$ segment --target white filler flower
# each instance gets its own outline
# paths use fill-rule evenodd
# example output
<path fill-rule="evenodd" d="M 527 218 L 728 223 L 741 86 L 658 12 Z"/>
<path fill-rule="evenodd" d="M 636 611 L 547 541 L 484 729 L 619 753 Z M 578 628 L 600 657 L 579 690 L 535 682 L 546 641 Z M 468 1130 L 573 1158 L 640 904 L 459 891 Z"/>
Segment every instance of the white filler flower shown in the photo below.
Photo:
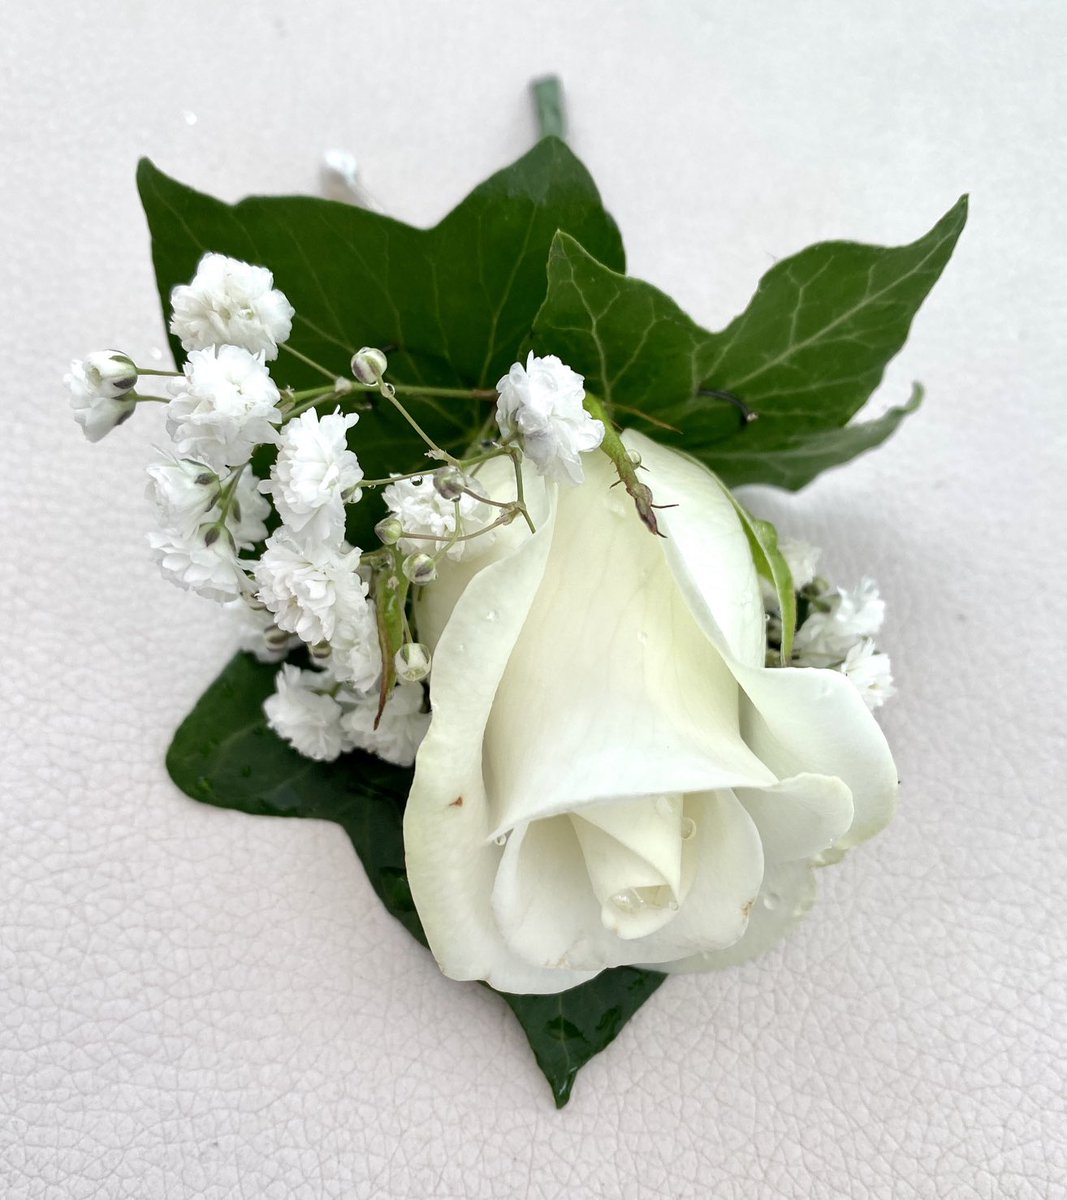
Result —
<path fill-rule="evenodd" d="M 422 711 L 424 698 L 421 684 L 402 682 L 396 686 L 387 701 L 377 729 L 373 728 L 379 701 L 377 691 L 362 698 L 342 716 L 341 723 L 349 747 L 362 749 L 396 765 L 410 766 L 429 726 L 430 714 Z"/>
<path fill-rule="evenodd" d="M 797 631 L 794 643 L 794 655 L 800 664 L 817 667 L 834 667 L 841 663 L 855 644 L 878 633 L 884 621 L 885 604 L 874 581 L 865 577 L 856 588 L 850 591 L 838 589 L 829 602 L 829 611 L 814 611 Z"/>
<path fill-rule="evenodd" d="M 342 709 L 340 703 L 322 689 L 332 686 L 333 681 L 321 672 L 304 670 L 285 664 L 275 678 L 275 693 L 264 702 L 264 710 L 269 726 L 280 736 L 306 757 L 329 762 L 338 757 L 345 747 L 341 723 Z"/>
<path fill-rule="evenodd" d="M 279 393 L 267 370 L 262 357 L 232 344 L 191 352 L 182 377 L 171 384 L 173 397 L 167 409 L 167 427 L 180 455 L 206 463 L 216 469 L 246 463 L 257 444 L 276 444 L 278 437 L 275 427 L 283 419 L 278 408 Z"/>
<path fill-rule="evenodd" d="M 223 603 L 237 599 L 249 590 L 248 579 L 240 565 L 232 541 L 224 534 L 216 536 L 209 546 L 202 531 L 198 530 L 187 536 L 172 532 L 153 532 L 148 535 L 149 544 L 165 578 L 182 588 Z"/>
<path fill-rule="evenodd" d="M 808 586 L 814 580 L 822 550 L 818 547 L 804 540 L 788 537 L 780 537 L 778 546 L 789 568 L 795 590 L 799 591 Z"/>
<path fill-rule="evenodd" d="M 561 483 L 580 484 L 585 478 L 580 454 L 599 448 L 605 433 L 603 423 L 591 417 L 584 408 L 584 379 L 555 356 L 537 357 L 531 350 L 525 368 L 517 362 L 497 384 L 499 395 L 496 412 L 497 422 L 504 437 L 521 436 L 524 451 L 542 475 Z"/>
<path fill-rule="evenodd" d="M 624 444 L 640 455 L 657 502 L 665 539 L 649 536 L 602 454 L 588 459 L 589 485 L 557 489 L 530 476 L 525 490 L 537 533 L 508 525 L 478 571 L 442 560 L 439 580 L 415 604 L 419 638 L 433 653 L 431 725 L 419 753 L 404 820 L 405 852 L 412 894 L 429 943 L 445 975 L 520 993 L 560 992 L 618 964 L 656 964 L 669 971 L 703 970 L 743 961 L 772 946 L 812 903 L 816 855 L 857 844 L 885 826 L 894 807 L 898 776 L 885 738 L 857 690 L 836 670 L 766 668 L 765 616 L 751 550 L 731 500 L 715 477 L 699 463 L 630 432 Z M 508 463 L 490 462 L 482 478 L 508 487 Z"/>
<path fill-rule="evenodd" d="M 385 488 L 381 496 L 388 508 L 399 520 L 406 534 L 418 536 L 400 538 L 398 544 L 405 554 L 423 553 L 434 554 L 456 531 L 457 503 L 462 535 L 478 532 L 493 521 L 495 514 L 491 506 L 467 494 L 461 494 L 457 500 L 446 499 L 435 489 L 432 474 L 409 479 L 399 479 Z M 456 542 L 447 550 L 448 557 L 456 561 L 473 558 L 489 549 L 495 536 L 495 530 L 478 537 Z"/>
<path fill-rule="evenodd" d="M 164 453 L 160 460 L 147 466 L 149 480 L 145 493 L 155 506 L 162 526 L 180 537 L 190 537 L 205 520 L 219 491 L 220 485 L 217 475 L 205 464 Z"/>
<path fill-rule="evenodd" d="M 889 654 L 877 652 L 873 640 L 866 638 L 851 647 L 839 669 L 859 691 L 868 707 L 873 711 L 895 695 L 896 689 L 893 683 Z"/>
<path fill-rule="evenodd" d="M 127 396 L 137 382 L 137 369 L 130 358 L 118 351 L 99 351 L 89 355 L 83 360 L 72 360 L 70 371 L 63 378 L 70 390 L 75 419 L 90 442 L 97 442 L 131 415 L 137 403 L 137 398 Z"/>
<path fill-rule="evenodd" d="M 216 253 L 203 255 L 191 284 L 174 287 L 171 296 L 172 314 L 171 329 L 188 352 L 223 343 L 242 347 L 252 353 L 263 353 L 268 360 L 276 359 L 279 345 L 290 337 L 294 309 L 282 292 L 274 288 L 271 271 Z"/>
<path fill-rule="evenodd" d="M 339 625 L 361 622 L 359 613 L 368 606 L 367 596 L 368 588 L 358 572 L 361 552 L 357 547 L 343 550 L 323 544 L 304 546 L 285 528 L 277 530 L 268 540 L 263 555 L 254 568 L 259 600 L 273 613 L 279 628 L 296 634 L 309 646 L 332 641 Z"/>
<path fill-rule="evenodd" d="M 287 423 L 282 432 L 279 453 L 269 481 L 261 485 L 262 490 L 272 496 L 274 504 L 286 527 L 304 543 L 338 543 L 343 538 L 345 526 L 345 503 L 358 501 L 362 493 L 358 486 L 364 475 L 356 454 L 347 448 L 346 433 L 359 419 L 357 414 L 343 414 L 339 411 L 321 418 L 313 408 Z"/>

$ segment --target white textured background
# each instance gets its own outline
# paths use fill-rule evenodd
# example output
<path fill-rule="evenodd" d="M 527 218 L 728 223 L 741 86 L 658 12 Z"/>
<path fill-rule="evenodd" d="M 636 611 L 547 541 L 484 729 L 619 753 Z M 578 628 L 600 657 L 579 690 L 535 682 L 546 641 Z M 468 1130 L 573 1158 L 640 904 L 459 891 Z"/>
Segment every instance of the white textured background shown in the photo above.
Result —
<path fill-rule="evenodd" d="M 379 1197 L 1051 1197 L 1065 1194 L 1065 962 L 1064 597 L 1065 93 L 1062 65 L 1067 9 L 1053 2 L 813 3 L 460 2 L 52 2 L 6 10 L 0 49 L 0 244 L 4 661 L 0 676 L 0 1193 L 8 1200 Z M 231 815 L 183 799 L 161 766 L 169 735 L 229 652 L 212 607 L 159 581 L 144 548 L 143 464 L 160 429 L 153 411 L 91 448 L 70 419 L 59 378 L 72 354 L 119 344 L 143 359 L 164 345 L 132 170 L 144 152 L 176 177 L 230 200 L 248 192 L 317 191 L 320 151 L 338 144 L 358 152 L 373 197 L 396 216 L 429 223 L 533 139 L 525 80 L 550 68 L 566 78 L 573 146 L 593 171 L 626 236 L 632 272 L 657 282 L 707 325 L 724 324 L 773 260 L 826 236 L 899 243 L 923 233 L 964 189 L 973 193 L 971 224 L 879 397 L 898 401 L 922 377 L 929 402 L 888 447 L 769 510 L 789 531 L 819 539 L 843 582 L 868 569 L 883 583 L 901 696 L 885 715 L 905 785 L 897 824 L 824 878 L 822 900 L 790 945 L 741 971 L 670 981 L 579 1078 L 571 1105 L 559 1114 L 505 1006 L 477 988 L 446 984 L 424 952 L 379 908 L 340 829 Z"/>

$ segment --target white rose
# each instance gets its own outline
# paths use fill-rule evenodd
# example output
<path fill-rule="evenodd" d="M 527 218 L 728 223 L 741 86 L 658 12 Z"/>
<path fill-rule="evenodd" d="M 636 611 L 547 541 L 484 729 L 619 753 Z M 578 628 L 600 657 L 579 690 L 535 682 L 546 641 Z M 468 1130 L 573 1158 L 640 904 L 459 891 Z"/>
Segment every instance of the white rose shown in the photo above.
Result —
<path fill-rule="evenodd" d="M 830 846 L 849 847 L 883 828 L 893 811 L 897 774 L 885 739 L 856 689 L 837 671 L 765 667 L 764 613 L 750 551 L 730 501 L 713 475 L 695 462 L 633 433 L 625 443 L 639 453 L 657 503 L 678 505 L 657 513 L 665 540 L 649 535 L 602 454 L 587 458 L 588 480 L 566 490 L 529 475 L 526 491 L 538 532 L 530 536 L 517 522 L 503 531 L 486 560 L 442 563 L 417 612 L 420 639 L 434 650 L 431 726 L 419 751 L 404 824 L 410 887 L 432 950 L 445 974 L 521 994 L 558 992 L 621 964 L 655 965 L 663 970 L 702 970 L 744 960 L 771 945 L 810 905 L 814 891 L 812 860 Z M 493 462 L 478 476 L 484 485 L 507 498 L 507 468 Z"/>

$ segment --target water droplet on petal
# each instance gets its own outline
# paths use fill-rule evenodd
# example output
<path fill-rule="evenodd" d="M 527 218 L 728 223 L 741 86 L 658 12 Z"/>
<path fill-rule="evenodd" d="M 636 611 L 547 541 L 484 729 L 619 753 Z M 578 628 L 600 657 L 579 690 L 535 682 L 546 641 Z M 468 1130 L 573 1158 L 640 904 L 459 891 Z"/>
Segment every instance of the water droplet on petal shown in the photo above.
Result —
<path fill-rule="evenodd" d="M 190 110 L 184 110 L 182 113 L 182 118 L 187 125 L 191 127 L 196 125 L 198 120 L 196 113 Z"/>
<path fill-rule="evenodd" d="M 485 620 L 490 622 L 497 621 L 499 613 L 495 610 L 489 610 L 485 615 Z"/>
<path fill-rule="evenodd" d="M 775 910 L 779 905 L 781 901 L 780 895 L 776 892 L 770 891 L 765 894 L 762 899 L 763 906 L 770 911 Z"/>
<path fill-rule="evenodd" d="M 675 912 L 679 910 L 680 906 L 677 900 L 672 899 L 668 905 L 669 910 Z"/>
<path fill-rule="evenodd" d="M 153 361 L 161 361 L 163 358 L 163 351 L 157 347 L 152 347 L 148 353 Z"/>
<path fill-rule="evenodd" d="M 501 834 L 493 839 L 494 844 L 497 846 L 504 846 L 507 841 L 507 834 Z"/>
<path fill-rule="evenodd" d="M 645 907 L 645 902 L 635 889 L 629 887 L 611 896 L 611 903 L 623 913 L 634 913 Z"/>
<path fill-rule="evenodd" d="M 680 827 L 680 831 L 682 840 L 689 840 L 693 838 L 696 832 L 696 823 L 690 818 L 683 816 Z"/>

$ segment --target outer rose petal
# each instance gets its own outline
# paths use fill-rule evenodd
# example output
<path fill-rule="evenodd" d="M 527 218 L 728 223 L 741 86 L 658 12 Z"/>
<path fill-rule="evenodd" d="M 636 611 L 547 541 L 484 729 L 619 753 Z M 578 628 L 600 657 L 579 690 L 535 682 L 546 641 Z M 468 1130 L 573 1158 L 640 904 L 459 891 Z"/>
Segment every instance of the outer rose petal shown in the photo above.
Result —
<path fill-rule="evenodd" d="M 404 839 L 411 891 L 431 948 L 444 974 L 456 979 L 483 979 L 499 989 L 523 993 L 559 991 L 590 979 L 597 971 L 540 971 L 506 946 L 494 921 L 489 901 L 502 853 L 493 842 L 482 770 L 482 737 L 496 688 L 544 571 L 553 532 L 556 485 L 544 485 L 531 475 L 525 482 L 538 533 L 527 538 L 516 525 L 505 528 L 490 552 L 490 561 L 453 564 L 427 591 L 419 616 L 420 638 L 435 647 L 433 689 L 438 699 L 429 730 L 418 752 L 414 781 L 405 812 Z M 489 488 L 502 481 L 501 472 L 487 470 L 478 476 Z"/>
<path fill-rule="evenodd" d="M 708 634 L 723 653 L 746 697 L 742 704 L 742 725 L 747 743 L 782 780 L 803 773 L 837 776 L 851 789 L 854 808 L 853 824 L 837 843 L 841 847 L 853 846 L 883 829 L 893 815 L 897 789 L 896 769 L 886 739 L 857 689 L 839 672 L 819 669 L 764 669 L 762 642 L 757 650 L 748 609 L 740 611 L 727 583 L 740 564 L 719 572 L 717 559 L 710 559 L 705 516 L 714 509 L 705 497 L 708 490 L 722 485 L 701 465 L 634 432 L 626 432 L 623 442 L 640 454 L 657 504 L 678 505 L 661 511 L 658 517 L 667 537 L 667 558 L 679 587 Z M 733 545 L 735 559 L 740 557 L 740 547 Z"/>
<path fill-rule="evenodd" d="M 740 939 L 724 949 L 699 953 L 670 963 L 646 964 L 671 973 L 699 972 L 740 965 L 768 951 L 777 944 L 812 906 L 816 893 L 816 883 L 813 868 L 806 862 L 789 862 L 767 867 L 760 893 L 753 906 L 747 928 Z"/>

